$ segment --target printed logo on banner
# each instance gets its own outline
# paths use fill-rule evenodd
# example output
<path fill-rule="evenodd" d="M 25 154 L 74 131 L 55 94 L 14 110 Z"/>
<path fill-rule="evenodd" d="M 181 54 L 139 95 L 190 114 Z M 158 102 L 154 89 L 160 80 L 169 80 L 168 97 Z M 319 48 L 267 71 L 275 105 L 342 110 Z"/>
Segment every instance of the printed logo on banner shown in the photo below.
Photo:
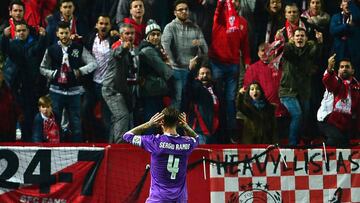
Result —
<path fill-rule="evenodd" d="M 281 203 L 281 196 L 279 192 L 277 191 L 269 191 L 269 189 L 270 185 L 266 183 L 256 182 L 250 182 L 247 184 L 243 184 L 240 186 L 241 190 L 245 190 L 238 193 L 234 192 L 230 194 L 229 200 L 226 202 L 231 203 L 256 202 L 279 203 Z"/>

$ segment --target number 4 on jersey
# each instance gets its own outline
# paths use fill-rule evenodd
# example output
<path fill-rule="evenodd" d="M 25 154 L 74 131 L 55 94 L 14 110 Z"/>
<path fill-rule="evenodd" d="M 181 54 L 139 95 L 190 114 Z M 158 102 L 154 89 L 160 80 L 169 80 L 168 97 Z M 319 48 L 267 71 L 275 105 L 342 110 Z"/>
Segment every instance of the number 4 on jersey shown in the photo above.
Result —
<path fill-rule="evenodd" d="M 179 171 L 179 161 L 180 159 L 175 157 L 174 159 L 174 155 L 169 155 L 168 160 L 167 169 L 171 174 L 171 179 L 176 179 L 176 175 Z"/>

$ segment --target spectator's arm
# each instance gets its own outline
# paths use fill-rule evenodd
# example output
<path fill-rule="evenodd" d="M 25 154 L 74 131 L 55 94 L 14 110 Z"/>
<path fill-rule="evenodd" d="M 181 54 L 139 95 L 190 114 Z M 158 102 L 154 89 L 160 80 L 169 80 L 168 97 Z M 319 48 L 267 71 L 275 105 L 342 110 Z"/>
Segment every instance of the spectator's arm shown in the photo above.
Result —
<path fill-rule="evenodd" d="M 196 94 L 198 91 L 198 85 L 196 85 L 195 81 L 197 70 L 195 69 L 191 69 L 187 77 L 183 91 L 183 94 L 181 104 L 181 110 L 189 114 L 191 114 L 191 105 L 194 101 L 195 103 L 197 102 L 197 98 L 195 98 L 197 94 Z"/>
<path fill-rule="evenodd" d="M 38 56 L 43 55 L 46 49 L 48 41 L 47 39 L 47 35 L 43 34 L 45 35 L 39 35 L 39 38 L 37 42 L 36 41 L 36 45 L 29 50 L 30 55 L 36 55 Z"/>
<path fill-rule="evenodd" d="M 226 19 L 226 17 L 223 12 L 224 12 L 225 2 L 225 0 L 218 0 L 217 5 L 214 16 L 214 23 L 222 24 L 226 23 L 225 17 Z"/>
<path fill-rule="evenodd" d="M 172 43 L 174 34 L 172 29 L 169 24 L 168 26 L 166 26 L 162 35 L 161 39 L 162 45 L 166 53 L 167 54 L 171 65 L 173 65 L 175 64 L 175 60 L 170 48 Z"/>
<path fill-rule="evenodd" d="M 340 37 L 347 33 L 349 29 L 349 25 L 347 24 L 343 24 L 341 19 L 341 21 L 338 19 L 342 16 L 338 15 L 336 15 L 332 17 L 330 23 L 330 34 L 336 37 Z"/>
<path fill-rule="evenodd" d="M 162 59 L 158 53 L 154 49 L 150 48 L 145 48 L 140 51 L 140 56 L 139 56 L 141 61 L 146 61 L 146 64 L 150 66 L 151 66 L 152 70 L 153 70 L 161 77 L 167 81 L 172 75 L 173 71 L 172 70 Z"/>
<path fill-rule="evenodd" d="M 51 59 L 49 55 L 48 50 L 46 50 L 42 61 L 40 65 L 40 73 L 45 76 L 45 77 L 49 79 L 53 79 L 55 77 L 56 71 L 57 70 L 51 70 Z"/>
<path fill-rule="evenodd" d="M 244 115 L 248 117 L 252 115 L 252 112 L 249 106 L 250 105 L 247 105 L 244 101 L 244 94 L 246 94 L 245 92 L 239 91 L 237 95 L 236 102 L 236 104 L 237 110 L 241 111 Z"/>
<path fill-rule="evenodd" d="M 164 115 L 161 113 L 157 113 L 151 117 L 149 121 L 138 126 L 132 129 L 126 133 L 124 134 L 130 133 L 136 135 L 140 135 L 147 130 L 153 127 L 161 125 L 161 123 L 163 119 Z"/>
<path fill-rule="evenodd" d="M 83 48 L 82 57 L 82 59 L 86 65 L 79 68 L 80 73 L 83 75 L 91 73 L 93 71 L 98 67 L 97 63 L 95 59 L 86 48 Z"/>
<path fill-rule="evenodd" d="M 205 55 L 207 55 L 208 51 L 208 47 L 203 34 L 200 28 L 198 28 L 199 36 L 198 35 L 200 42 L 200 47 L 202 51 L 204 54 Z"/>
<path fill-rule="evenodd" d="M 341 83 L 339 83 L 335 73 L 334 70 L 335 64 L 335 60 L 336 54 L 335 54 L 330 57 L 329 56 L 328 62 L 328 66 L 326 71 L 324 75 L 322 80 L 325 87 L 328 91 L 333 93 L 336 92 L 337 92 L 341 85 Z"/>
<path fill-rule="evenodd" d="M 118 59 L 118 60 L 125 56 L 129 51 L 129 48 L 126 48 L 124 47 L 125 45 L 124 41 L 120 46 L 117 47 L 113 50 L 111 55 L 113 56 L 111 57 Z"/>

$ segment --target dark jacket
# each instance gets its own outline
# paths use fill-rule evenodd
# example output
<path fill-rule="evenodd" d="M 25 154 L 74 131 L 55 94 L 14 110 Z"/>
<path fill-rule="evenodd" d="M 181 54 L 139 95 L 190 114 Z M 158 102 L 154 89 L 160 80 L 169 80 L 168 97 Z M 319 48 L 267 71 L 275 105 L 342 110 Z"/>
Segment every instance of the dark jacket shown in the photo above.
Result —
<path fill-rule="evenodd" d="M 49 82 L 52 84 L 63 88 L 67 88 L 77 86 L 81 85 L 80 84 L 78 80 L 77 80 L 75 76 L 74 71 L 71 71 L 69 75 L 69 82 L 66 84 L 59 84 L 57 81 L 58 77 L 60 77 L 60 70 L 62 65 L 62 61 L 63 55 L 61 46 L 57 44 L 54 44 L 48 48 L 48 53 L 52 61 L 51 65 L 51 69 L 56 71 L 57 69 L 55 77 Z M 73 42 L 70 46 L 67 51 L 69 58 L 69 62 L 71 69 L 78 69 L 84 65 L 84 64 L 81 57 L 82 55 L 83 50 L 83 46 L 77 43 Z M 73 54 L 76 53 L 78 54 Z"/>
<path fill-rule="evenodd" d="M 165 63 L 162 58 L 160 50 L 150 43 L 146 41 L 142 41 L 139 47 L 140 75 L 144 81 L 143 85 L 140 86 L 141 96 L 147 97 L 148 96 L 163 96 L 168 94 L 168 92 L 159 91 L 157 90 L 164 89 L 157 86 L 153 85 L 160 85 L 159 83 L 163 83 L 166 87 L 170 88 L 167 83 L 173 75 L 173 71 L 170 66 Z M 158 83 L 151 81 L 158 81 Z"/>
<path fill-rule="evenodd" d="M 129 50 L 130 49 L 123 48 L 123 46 L 119 46 L 113 50 L 112 51 L 111 56 L 111 60 L 110 58 L 108 69 L 105 75 L 105 78 L 103 82 L 103 87 L 111 89 L 116 92 L 113 93 L 120 93 L 125 95 L 129 95 L 131 93 L 127 79 L 129 74 L 129 70 L 133 63 L 133 57 L 138 57 L 138 51 L 136 48 L 134 51 L 135 55 L 133 56 L 131 54 Z M 138 63 L 137 66 L 139 65 Z"/>
<path fill-rule="evenodd" d="M 266 102 L 264 107 L 260 109 L 257 108 L 249 102 L 245 100 L 243 94 L 238 94 L 237 101 L 237 107 L 245 116 L 242 134 L 242 139 L 241 144 L 272 144 L 277 142 L 276 131 L 276 121 L 274 113 L 275 111 L 275 106 L 271 105 L 270 103 Z"/>
<path fill-rule="evenodd" d="M 283 65 L 283 71 L 281 80 L 280 85 L 279 93 L 280 97 L 295 97 L 299 96 L 302 101 L 306 100 L 310 98 L 311 88 L 311 78 L 310 76 L 314 74 L 316 70 L 316 66 L 314 64 L 316 59 L 319 58 L 321 51 L 322 44 L 318 44 L 313 41 L 308 41 L 306 45 L 301 48 L 297 47 L 292 43 L 286 43 L 284 48 L 283 59 L 282 57 Z"/>
<path fill-rule="evenodd" d="M 360 9 L 358 5 L 354 4 L 354 1 L 349 1 L 349 8 L 352 15 L 352 20 L 355 25 L 349 25 L 343 22 L 343 16 L 341 12 L 332 16 L 330 24 L 330 33 L 334 39 L 333 46 L 333 50 L 336 54 L 337 59 L 349 58 L 355 68 L 359 68 L 360 62 Z M 358 72 L 360 71 L 355 71 Z"/>
<path fill-rule="evenodd" d="M 192 69 L 189 74 L 185 86 L 183 94 L 182 106 L 182 110 L 187 113 L 191 127 L 194 127 L 194 123 L 197 116 L 195 112 L 195 108 L 197 108 L 209 132 L 213 132 L 214 107 L 214 103 L 213 98 L 209 91 L 204 87 L 201 81 L 195 79 L 197 74 L 197 70 Z M 214 85 L 212 85 L 214 93 L 219 100 L 220 90 Z M 197 124 L 195 126 L 195 131 L 204 135 L 204 133 L 200 126 L 196 120 Z M 218 100 L 220 105 L 219 109 L 221 109 L 221 102 L 222 101 Z M 221 113 L 223 112 L 219 112 L 219 117 L 221 118 Z M 221 123 L 219 124 L 221 127 Z"/>
<path fill-rule="evenodd" d="M 40 77 L 40 73 L 39 66 L 43 55 L 46 49 L 46 37 L 39 37 L 39 40 L 35 40 L 30 34 L 26 41 L 16 39 L 11 41 L 10 38 L 3 35 L 1 39 L 1 46 L 2 52 L 8 56 L 4 69 L 5 69 L 4 73 L 8 83 L 12 89 L 25 88 L 34 88 L 34 85 L 39 83 Z"/>

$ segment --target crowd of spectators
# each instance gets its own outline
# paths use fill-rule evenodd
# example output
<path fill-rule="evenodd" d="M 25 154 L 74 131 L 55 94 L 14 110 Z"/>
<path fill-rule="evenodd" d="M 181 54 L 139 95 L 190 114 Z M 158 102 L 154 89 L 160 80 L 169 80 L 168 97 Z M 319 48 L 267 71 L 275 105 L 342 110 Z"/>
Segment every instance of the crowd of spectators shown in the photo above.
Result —
<path fill-rule="evenodd" d="M 1 2 L 0 23 L 0 142 L 12 142 L 19 140 L 26 142 L 92 142 L 123 143 L 122 135 L 134 126 L 148 120 L 153 114 L 170 105 L 187 114 L 190 125 L 200 136 L 200 144 L 275 144 L 281 141 L 292 146 L 310 143 L 315 139 L 321 138 L 326 144 L 347 146 L 360 137 L 360 83 L 355 79 L 360 77 L 360 0 L 135 0 L 12 0 Z M 147 133 L 158 133 L 155 128 Z"/>

